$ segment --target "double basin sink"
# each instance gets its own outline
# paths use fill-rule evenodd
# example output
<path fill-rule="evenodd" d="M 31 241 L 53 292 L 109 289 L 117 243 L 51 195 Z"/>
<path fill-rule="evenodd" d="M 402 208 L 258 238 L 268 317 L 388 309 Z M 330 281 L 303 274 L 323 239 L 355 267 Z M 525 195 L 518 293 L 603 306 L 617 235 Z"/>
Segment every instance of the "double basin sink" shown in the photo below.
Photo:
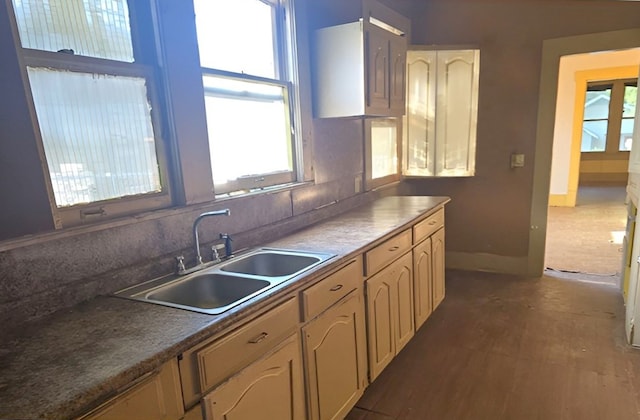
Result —
<path fill-rule="evenodd" d="M 334 254 L 266 248 L 261 248 L 182 277 L 166 279 L 156 279 L 116 292 L 116 296 L 214 315 L 219 314 L 268 290 L 277 285 L 293 278 L 335 256 Z"/>

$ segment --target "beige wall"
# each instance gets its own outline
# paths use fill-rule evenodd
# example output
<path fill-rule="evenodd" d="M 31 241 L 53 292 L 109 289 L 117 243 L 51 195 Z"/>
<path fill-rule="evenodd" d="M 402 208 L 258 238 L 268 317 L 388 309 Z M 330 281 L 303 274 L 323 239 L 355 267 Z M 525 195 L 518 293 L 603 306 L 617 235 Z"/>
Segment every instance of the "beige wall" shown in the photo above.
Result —
<path fill-rule="evenodd" d="M 406 181 L 404 193 L 448 195 L 453 198 L 447 209 L 447 265 L 467 268 L 528 273 L 530 260 L 530 233 L 542 238 L 543 249 L 546 212 L 538 214 L 540 205 L 545 208 L 548 197 L 552 133 L 540 143 L 543 150 L 540 154 L 548 162 L 536 162 L 539 94 L 543 67 L 543 42 L 548 39 L 640 27 L 640 3 L 582 2 L 492 2 L 479 0 L 472 2 L 420 2 L 412 12 L 412 42 L 420 44 L 475 44 L 480 47 L 481 56 L 476 176 L 471 178 L 419 180 Z M 510 155 L 515 152 L 526 154 L 526 166 L 520 169 L 510 169 Z M 534 167 L 546 172 L 546 185 L 534 185 Z M 554 115 L 552 106 L 539 110 L 542 118 Z M 555 103 L 555 87 L 551 81 L 549 93 Z"/>

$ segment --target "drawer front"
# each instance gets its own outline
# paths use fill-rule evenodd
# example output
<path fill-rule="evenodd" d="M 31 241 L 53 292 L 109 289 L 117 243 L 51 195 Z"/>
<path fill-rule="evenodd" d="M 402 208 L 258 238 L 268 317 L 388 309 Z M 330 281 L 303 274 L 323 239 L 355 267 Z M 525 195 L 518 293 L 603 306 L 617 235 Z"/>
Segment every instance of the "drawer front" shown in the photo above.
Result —
<path fill-rule="evenodd" d="M 440 228 L 444 226 L 444 207 L 424 220 L 416 224 L 413 229 L 414 244 L 416 244 L 428 237 Z"/>
<path fill-rule="evenodd" d="M 365 260 L 366 264 L 365 271 L 365 275 L 369 276 L 374 274 L 389 263 L 411 249 L 412 241 L 412 231 L 408 229 L 379 245 L 365 254 Z"/>
<path fill-rule="evenodd" d="M 360 286 L 363 282 L 361 267 L 362 267 L 362 258 L 359 256 L 342 268 L 302 292 L 302 299 L 304 319 L 306 321 L 316 316 L 346 295 Z"/>
<path fill-rule="evenodd" d="M 239 371 L 254 360 L 267 352 L 298 327 L 299 311 L 297 298 L 295 296 L 230 334 L 197 352 L 201 392 L 205 392 L 225 379 Z"/>

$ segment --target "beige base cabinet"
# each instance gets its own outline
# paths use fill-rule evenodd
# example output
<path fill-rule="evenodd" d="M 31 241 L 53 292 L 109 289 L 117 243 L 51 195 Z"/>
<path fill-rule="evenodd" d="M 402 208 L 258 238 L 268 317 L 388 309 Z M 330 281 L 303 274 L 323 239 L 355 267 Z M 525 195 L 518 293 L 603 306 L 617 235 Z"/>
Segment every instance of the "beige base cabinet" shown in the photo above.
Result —
<path fill-rule="evenodd" d="M 180 380 L 178 370 L 177 360 L 173 359 L 162 366 L 159 371 L 145 376 L 138 381 L 130 388 L 86 416 L 81 417 L 82 420 L 117 420 L 128 419 L 151 420 L 176 420 L 181 418 L 184 413 L 180 387 Z"/>
<path fill-rule="evenodd" d="M 215 389 L 203 398 L 205 420 L 231 420 L 235 419 L 268 420 L 305 420 L 305 402 L 301 354 L 298 334 L 296 333 L 287 339 L 271 353 L 264 358 L 250 365 Z"/>
<path fill-rule="evenodd" d="M 433 278 L 433 309 L 435 310 L 443 300 L 445 296 L 445 229 L 443 227 L 431 236 L 432 250 Z"/>
<path fill-rule="evenodd" d="M 351 292 L 346 298 L 303 327 L 303 346 L 305 357 L 309 411 L 309 419 L 318 420 L 343 419 L 362 395 L 367 384 L 366 371 L 367 370 L 363 296 L 361 288 Z"/>
<path fill-rule="evenodd" d="M 416 246 L 413 250 L 414 278 L 415 321 L 415 330 L 419 329 L 431 314 L 433 310 L 433 259 L 431 238 L 427 238 Z"/>
<path fill-rule="evenodd" d="M 366 280 L 367 312 L 367 328 L 369 355 L 369 378 L 372 382 L 414 335 L 413 262 L 412 253 L 408 252 L 383 270 Z"/>
<path fill-rule="evenodd" d="M 413 227 L 413 240 L 415 245 L 413 251 L 414 275 L 415 317 L 415 326 L 416 330 L 421 326 L 442 301 L 445 295 L 445 249 L 444 208 L 441 208 Z"/>

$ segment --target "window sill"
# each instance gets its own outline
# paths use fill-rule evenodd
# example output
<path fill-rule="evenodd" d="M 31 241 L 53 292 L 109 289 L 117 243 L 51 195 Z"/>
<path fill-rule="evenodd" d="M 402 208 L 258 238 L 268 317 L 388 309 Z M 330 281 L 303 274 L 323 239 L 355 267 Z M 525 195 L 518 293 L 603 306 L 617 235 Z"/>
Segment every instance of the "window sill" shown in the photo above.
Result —
<path fill-rule="evenodd" d="M 310 186 L 315 183 L 312 181 L 305 181 L 266 188 L 262 190 L 247 193 L 230 197 L 218 198 L 207 202 L 178 207 L 173 207 L 156 210 L 147 211 L 131 215 L 93 223 L 89 225 L 85 225 L 69 227 L 58 230 L 23 236 L 23 237 L 8 239 L 0 242 L 0 252 L 2 252 L 20 248 L 90 233 L 103 231 L 119 227 L 131 225 L 145 221 L 160 219 L 166 217 L 197 212 L 200 209 L 207 212 L 212 207 L 231 200 L 241 199 L 261 194 L 266 194 L 282 192 Z"/>

